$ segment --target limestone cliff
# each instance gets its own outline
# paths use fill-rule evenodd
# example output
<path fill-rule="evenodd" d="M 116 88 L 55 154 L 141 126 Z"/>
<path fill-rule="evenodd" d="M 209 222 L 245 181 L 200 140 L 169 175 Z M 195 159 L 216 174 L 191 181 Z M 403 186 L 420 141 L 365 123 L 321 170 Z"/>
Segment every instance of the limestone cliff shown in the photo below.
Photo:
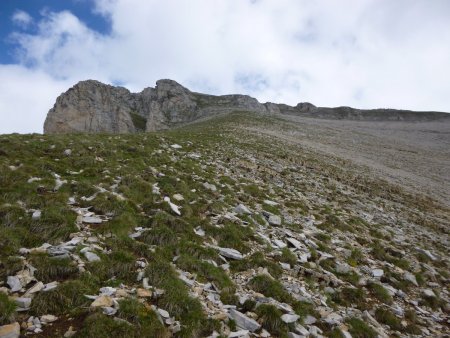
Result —
<path fill-rule="evenodd" d="M 290 106 L 282 104 L 267 103 L 263 104 L 248 95 L 231 95 L 215 96 L 193 92 L 172 80 L 158 80 L 155 88 L 147 88 L 139 93 L 132 93 L 126 88 L 110 86 L 94 80 L 88 80 L 80 82 L 58 97 L 54 106 L 48 113 L 44 126 L 44 132 L 49 134 L 79 132 L 96 133 L 130 133 L 161 130 L 185 124 L 206 117 L 236 111 L 249 111 L 264 114 L 285 114 L 321 118 L 371 120 L 425 120 L 445 118 L 450 118 L 449 114 L 433 112 L 416 112 L 387 109 L 361 110 L 348 107 L 328 108 L 317 107 L 309 103 L 300 103 L 296 106 Z"/>

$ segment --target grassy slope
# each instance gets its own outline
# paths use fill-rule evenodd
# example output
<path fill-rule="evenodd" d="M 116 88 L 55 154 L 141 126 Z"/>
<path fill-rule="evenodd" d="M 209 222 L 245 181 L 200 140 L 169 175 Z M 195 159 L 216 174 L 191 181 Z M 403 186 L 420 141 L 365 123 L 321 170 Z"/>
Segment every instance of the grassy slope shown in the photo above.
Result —
<path fill-rule="evenodd" d="M 21 261 L 14 258 L 20 247 L 37 247 L 46 242 L 53 244 L 68 240 L 70 234 L 78 231 L 75 226 L 76 215 L 67 203 L 69 197 L 75 197 L 79 207 L 91 207 L 96 214 L 108 216 L 111 220 L 92 230 L 112 253 L 103 257 L 101 264 L 87 263 L 87 272 L 81 274 L 68 262 L 58 262 L 59 266 L 46 256 L 32 255 L 30 260 L 39 270 L 41 280 L 50 281 L 55 279 L 63 281 L 57 292 L 36 296 L 30 313 L 38 315 L 50 313 L 75 317 L 82 336 L 108 336 L 110 331 L 118 332 L 117 336 L 167 335 L 166 329 L 160 325 L 149 309 L 138 304 L 127 304 L 130 313 L 118 314 L 134 325 L 133 330 L 100 314 L 88 312 L 82 294 L 94 294 L 104 285 L 135 284 L 135 260 L 144 257 L 149 263 L 145 273 L 151 284 L 166 291 L 165 295 L 155 301 L 158 306 L 166 309 L 183 324 L 180 336 L 204 336 L 221 327 L 218 320 L 207 317 L 199 301 L 190 296 L 188 288 L 179 280 L 171 263 L 174 256 L 180 256 L 174 266 L 197 275 L 197 280 L 214 282 L 221 290 L 222 302 L 236 303 L 235 291 L 242 288 L 234 279 L 247 270 L 265 266 L 273 276 L 282 275 L 277 261 L 293 262 L 288 252 L 280 255 L 254 233 L 262 222 L 259 213 L 253 217 L 240 216 L 246 227 L 224 220 L 218 229 L 211 221 L 212 217 L 232 210 L 240 202 L 254 210 L 265 210 L 283 216 L 283 226 L 300 233 L 307 215 L 323 222 L 314 238 L 321 252 L 332 251 L 330 239 L 350 240 L 349 250 L 361 250 L 372 258 L 380 258 L 392 264 L 392 275 L 399 265 L 408 270 L 408 261 L 426 260 L 413 250 L 417 243 L 393 243 L 395 233 L 386 217 L 386 224 L 363 220 L 361 215 L 376 206 L 383 207 L 386 214 L 395 214 L 400 223 L 426 227 L 430 233 L 440 232 L 441 225 L 431 221 L 436 214 L 447 214 L 431 201 L 404 193 L 401 189 L 350 171 L 346 163 L 334 163 L 306 150 L 248 132 L 244 127 L 254 125 L 270 128 L 274 125 L 287 129 L 282 121 L 245 114 L 233 114 L 172 131 L 132 135 L 0 135 L 0 280 L 21 270 Z M 313 309 L 292 299 L 279 282 L 268 282 L 256 276 L 246 287 L 291 304 L 298 313 L 314 313 Z M 216 251 L 204 246 L 204 241 L 248 253 L 246 260 L 231 265 L 231 274 L 226 273 L 205 260 L 222 263 Z M 185 200 L 176 203 L 181 206 L 182 217 L 175 217 L 161 197 L 182 194 Z M 116 191 L 127 199 L 121 201 L 110 192 L 99 193 L 92 201 L 82 201 L 81 196 L 89 197 L 98 191 L 98 186 L 110 191 L 119 176 L 120 182 Z M 352 305 L 352 295 L 344 290 L 329 301 L 336 307 Z M 445 281 L 448 266 L 429 261 L 438 272 L 437 282 Z M 128 237 L 135 227 L 150 228 L 136 242 Z M 405 263 L 386 249 L 392 246 L 407 252 Z M 356 266 L 360 264 L 361 255 L 353 252 L 347 263 Z M 56 173 L 66 182 L 59 190 L 54 191 Z M 193 229 L 200 226 L 206 231 L 206 240 L 195 234 Z M 31 215 L 34 208 L 43 211 L 40 220 L 32 220 Z M 204 182 L 215 184 L 219 191 L 213 192 L 203 187 Z M 275 207 L 262 204 L 265 199 L 277 201 L 281 204 Z M 364 288 L 377 304 L 376 289 Z M 287 331 L 287 327 L 277 326 L 272 330 L 281 335 Z M 155 182 L 160 188 L 162 196 L 151 193 Z M 437 242 L 435 248 L 447 256 L 447 249 Z M 350 284 L 354 283 L 354 275 L 340 276 Z M 322 262 L 320 267 L 333 272 L 334 266 Z M 169 146 L 175 143 L 183 146 L 177 151 Z M 71 149 L 71 156 L 64 155 L 65 149 Z M 200 160 L 193 157 L 192 153 L 201 154 Z M 423 269 L 410 270 L 421 275 Z M 269 316 L 268 308 L 261 316 Z M 27 183 L 33 177 L 41 179 Z"/>

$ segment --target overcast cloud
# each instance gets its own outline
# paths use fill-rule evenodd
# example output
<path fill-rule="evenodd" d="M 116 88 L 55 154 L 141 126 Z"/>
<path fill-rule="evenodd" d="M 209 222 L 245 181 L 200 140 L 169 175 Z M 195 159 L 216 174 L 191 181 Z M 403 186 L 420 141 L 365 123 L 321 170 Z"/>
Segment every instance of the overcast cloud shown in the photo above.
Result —
<path fill-rule="evenodd" d="M 409 109 L 450 111 L 450 0 L 341 0 L 337 1 L 281 0 L 185 0 L 95 0 L 95 10 L 111 22 L 111 31 L 106 36 L 90 29 L 69 11 L 44 13 L 39 18 L 32 18 L 25 12 L 18 12 L 10 19 L 17 23 L 17 30 L 9 37 L 16 43 L 17 65 L 0 65 L 0 133 L 23 132 L 41 132 L 46 114 L 58 95 L 80 80 L 93 79 L 124 86 L 133 91 L 140 91 L 161 78 L 171 78 L 193 90 L 215 94 L 241 93 L 253 96 L 260 100 L 293 104 L 306 101 L 322 106 L 347 105 L 362 108 L 392 107 Z M 31 24 L 38 28 L 30 33 L 24 28 Z"/>

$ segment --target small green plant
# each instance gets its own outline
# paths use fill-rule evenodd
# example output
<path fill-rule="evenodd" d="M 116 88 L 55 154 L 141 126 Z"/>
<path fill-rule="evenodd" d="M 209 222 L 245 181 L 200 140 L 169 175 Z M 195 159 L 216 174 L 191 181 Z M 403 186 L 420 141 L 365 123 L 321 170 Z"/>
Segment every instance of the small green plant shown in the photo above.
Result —
<path fill-rule="evenodd" d="M 187 288 L 184 284 L 178 277 L 176 272 L 172 266 L 167 262 L 158 257 L 155 261 L 150 262 L 145 271 L 146 275 L 149 279 L 149 283 L 154 286 L 165 290 L 165 292 L 158 300 L 158 306 L 166 310 L 177 319 L 182 321 L 184 326 L 180 334 L 187 337 L 192 336 L 208 335 L 207 333 L 210 328 L 207 324 L 207 319 L 198 300 L 190 297 Z"/>
<path fill-rule="evenodd" d="M 383 308 L 378 308 L 375 312 L 375 317 L 377 320 L 379 322 L 387 325 L 393 330 L 401 331 L 402 329 L 401 320 L 397 317 L 390 310 Z"/>
<path fill-rule="evenodd" d="M 349 331 L 353 338 L 376 338 L 378 335 L 372 328 L 368 326 L 365 322 L 360 319 L 354 317 L 349 319 L 345 322 L 349 325 Z"/>
<path fill-rule="evenodd" d="M 92 262 L 87 265 L 87 270 L 97 277 L 102 281 L 106 281 L 114 278 L 117 279 L 130 282 L 135 280 L 135 259 L 133 255 L 126 251 L 121 250 L 117 250 L 108 255 L 103 256 L 101 261 Z"/>
<path fill-rule="evenodd" d="M 339 292 L 334 293 L 332 296 L 332 300 L 336 303 L 340 305 L 347 306 L 356 305 L 360 309 L 365 309 L 367 306 L 366 299 L 366 295 L 363 289 L 359 288 L 355 288 L 345 287 Z"/>
<path fill-rule="evenodd" d="M 292 303 L 292 307 L 296 314 L 300 316 L 301 319 L 307 316 L 308 315 L 310 315 L 314 317 L 319 317 L 319 313 L 315 310 L 315 308 L 314 304 L 304 301 L 295 301 Z"/>
<path fill-rule="evenodd" d="M 31 258 L 31 263 L 37 270 L 35 273 L 36 278 L 44 283 L 48 283 L 57 280 L 57 281 L 66 279 L 71 277 L 75 277 L 78 273 L 78 268 L 76 264 L 69 258 L 52 258 L 45 255 L 33 255 Z"/>
<path fill-rule="evenodd" d="M 238 261 L 231 262 L 231 271 L 243 271 L 249 269 L 256 269 L 259 267 L 267 268 L 270 274 L 275 278 L 281 277 L 283 271 L 280 265 L 266 258 L 262 252 L 256 252 L 250 256 Z"/>
<path fill-rule="evenodd" d="M 146 128 L 147 119 L 136 113 L 132 112 L 131 111 L 130 115 L 134 126 L 138 132 L 143 132 L 147 129 Z"/>
<path fill-rule="evenodd" d="M 220 294 L 220 298 L 223 304 L 230 305 L 238 305 L 239 303 L 239 299 L 237 295 L 235 294 L 234 289 L 223 289 Z"/>
<path fill-rule="evenodd" d="M 121 338 L 130 337 L 135 337 L 134 333 L 135 329 L 131 324 L 124 321 L 117 321 L 110 317 L 100 313 L 94 313 L 86 318 L 81 329 L 77 334 L 78 337 L 95 338 L 121 337 Z"/>
<path fill-rule="evenodd" d="M 249 311 L 253 311 L 256 305 L 256 302 L 254 300 L 248 299 L 242 304 L 240 311 L 244 313 Z"/>
<path fill-rule="evenodd" d="M 189 272 L 196 273 L 200 280 L 201 281 L 210 281 L 216 283 L 219 288 L 225 288 L 234 289 L 234 285 L 233 283 L 224 270 L 219 267 L 217 267 L 210 263 L 197 259 L 190 255 L 182 254 L 178 259 L 176 263 L 178 267 Z"/>
<path fill-rule="evenodd" d="M 88 307 L 91 301 L 83 295 L 96 293 L 98 289 L 81 279 L 77 280 L 72 280 L 61 283 L 56 289 L 46 292 L 41 292 L 36 295 L 31 304 L 31 312 L 35 315 L 41 315 L 51 313 L 51 314 L 60 315 L 67 313 L 75 313 L 82 308 Z"/>
<path fill-rule="evenodd" d="M 292 298 L 279 281 L 274 279 L 267 275 L 258 275 L 252 278 L 248 284 L 249 287 L 255 291 L 263 294 L 267 297 L 272 297 L 277 300 L 281 302 L 291 302 Z"/>
<path fill-rule="evenodd" d="M 298 257 L 288 248 L 286 247 L 281 250 L 281 255 L 279 256 L 277 256 L 277 260 L 281 262 L 289 264 L 292 266 L 293 266 L 297 263 L 298 259 Z"/>
<path fill-rule="evenodd" d="M 14 301 L 10 300 L 8 296 L 0 291 L 0 325 L 3 325 L 8 324 L 14 320 L 15 318 L 16 305 Z"/>
<path fill-rule="evenodd" d="M 263 327 L 267 330 L 272 334 L 276 336 L 282 336 L 286 334 L 288 329 L 286 324 L 281 320 L 282 313 L 277 307 L 271 304 L 262 304 L 257 307 L 255 311 Z"/>
<path fill-rule="evenodd" d="M 380 284 L 374 282 L 368 283 L 367 287 L 371 292 L 372 295 L 377 299 L 382 302 L 386 304 L 390 304 L 394 301 L 393 300 L 391 296 L 385 288 Z"/>

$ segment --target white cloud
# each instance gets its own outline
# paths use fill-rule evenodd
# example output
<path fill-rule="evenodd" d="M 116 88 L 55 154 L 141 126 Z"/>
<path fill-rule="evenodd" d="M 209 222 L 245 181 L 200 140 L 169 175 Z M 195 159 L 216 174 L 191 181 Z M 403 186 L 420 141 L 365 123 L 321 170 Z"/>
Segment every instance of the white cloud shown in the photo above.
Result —
<path fill-rule="evenodd" d="M 35 77 L 36 72 L 47 77 L 43 84 L 34 81 L 35 86 L 47 86 L 54 89 L 89 77 L 111 83 L 120 83 L 135 91 L 154 84 L 159 78 L 171 78 L 196 91 L 204 91 L 217 94 L 244 93 L 257 97 L 261 101 L 292 103 L 307 101 L 323 106 L 347 105 L 364 108 L 387 107 L 423 110 L 449 110 L 448 80 L 450 76 L 450 21 L 448 17 L 450 3 L 445 0 L 435 0 L 432 7 L 426 0 L 353 0 L 331 1 L 287 0 L 232 1 L 224 0 L 161 1 L 149 0 L 96 0 L 96 11 L 111 21 L 111 35 L 102 35 L 90 29 L 70 12 L 46 13 L 38 25 L 38 34 L 17 33 L 13 36 L 19 45 L 20 63 L 34 70 L 28 72 Z M 22 127 L 21 131 L 39 131 L 49 106 L 40 114 L 42 122 L 29 130 Z M 44 99 L 53 103 L 57 96 Z M 0 100 L 10 99 L 0 96 Z"/>
<path fill-rule="evenodd" d="M 31 24 L 33 23 L 33 19 L 27 12 L 20 10 L 16 10 L 11 18 L 12 22 L 16 25 L 22 28 L 26 28 Z"/>
<path fill-rule="evenodd" d="M 0 133 L 12 133 L 16 132 L 23 133 L 35 132 L 42 133 L 43 129 L 43 123 L 47 112 L 53 105 L 57 96 L 73 84 L 69 82 L 63 81 L 56 81 L 50 76 L 44 72 L 40 71 L 31 70 L 19 65 L 0 65 Z"/>

